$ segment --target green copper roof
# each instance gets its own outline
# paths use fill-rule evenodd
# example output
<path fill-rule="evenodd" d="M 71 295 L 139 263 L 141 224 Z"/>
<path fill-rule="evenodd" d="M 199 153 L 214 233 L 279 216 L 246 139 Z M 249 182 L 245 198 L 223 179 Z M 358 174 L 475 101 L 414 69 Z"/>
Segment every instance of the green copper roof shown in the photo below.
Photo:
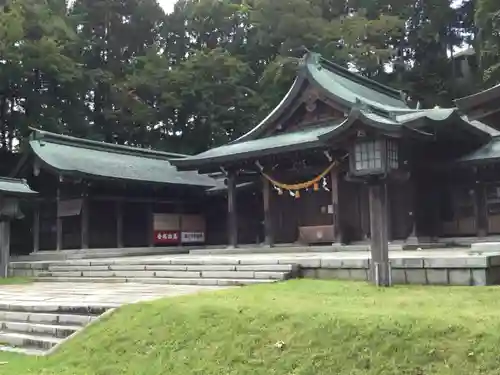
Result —
<path fill-rule="evenodd" d="M 310 53 L 305 56 L 304 61 L 306 65 L 306 71 L 310 78 L 318 85 L 324 89 L 346 106 L 351 107 L 360 101 L 374 108 L 389 111 L 401 111 L 410 109 L 403 99 L 403 94 L 398 91 L 355 73 L 334 63 L 322 58 L 319 54 L 314 53 Z"/>
<path fill-rule="evenodd" d="M 319 54 L 308 52 L 301 61 L 298 74 L 290 90 L 279 104 L 260 124 L 238 139 L 233 142 L 197 155 L 172 161 L 174 165 L 184 170 L 195 169 L 205 165 L 220 166 L 241 160 L 303 149 L 318 147 L 326 148 L 331 146 L 333 139 L 347 129 L 356 121 L 361 122 L 391 136 L 417 135 L 421 137 L 433 137 L 434 126 L 457 126 L 487 142 L 495 132 L 486 125 L 478 122 L 472 122 L 459 114 L 457 108 L 412 109 L 407 105 L 404 93 L 362 76 L 323 58 Z M 313 87 L 321 97 L 330 99 L 339 110 L 344 112 L 345 117 L 337 122 L 279 135 L 265 135 L 274 133 L 283 114 L 293 110 L 304 100 L 301 96 L 308 85 Z"/>
<path fill-rule="evenodd" d="M 29 144 L 32 150 L 45 167 L 63 175 L 73 175 L 83 177 L 105 178 L 141 182 L 197 186 L 209 188 L 217 186 L 216 181 L 208 176 L 200 175 L 195 172 L 179 172 L 169 161 L 184 158 L 185 155 L 173 154 L 86 140 L 37 130 L 32 133 Z"/>
<path fill-rule="evenodd" d="M 31 190 L 26 181 L 21 179 L 17 179 L 2 177 L 0 177 L 0 193 L 7 195 L 18 196 L 27 196 L 37 194 L 35 191 Z"/>
<path fill-rule="evenodd" d="M 213 161 L 222 162 L 237 160 L 242 157 L 247 158 L 277 154 L 284 151 L 292 151 L 295 149 L 303 149 L 309 147 L 314 147 L 318 145 L 318 137 L 334 129 L 339 126 L 341 122 L 337 122 L 316 128 L 311 128 L 306 130 L 282 134 L 260 139 L 243 142 L 233 143 L 212 149 L 192 157 L 188 157 L 183 159 L 176 159 L 173 163 L 179 166 L 188 164 L 193 160 L 209 162 Z"/>
<path fill-rule="evenodd" d="M 412 111 L 404 100 L 405 95 L 400 91 L 386 86 L 325 59 L 316 53 L 308 52 L 301 61 L 297 76 L 291 88 L 275 109 L 255 127 L 234 142 L 245 141 L 259 138 L 289 107 L 301 93 L 304 86 L 308 83 L 319 89 L 324 94 L 340 105 L 346 113 L 361 102 L 367 105 L 374 111 L 378 111 L 387 114 L 391 112 L 404 113 Z"/>
<path fill-rule="evenodd" d="M 484 129 L 492 130 L 482 123 L 474 125 L 464 117 L 459 115 L 457 109 L 447 109 L 437 108 L 425 110 L 412 110 L 406 114 L 397 115 L 391 112 L 389 116 L 384 116 L 370 111 L 366 103 L 358 102 L 346 118 L 333 123 L 331 122 L 318 127 L 252 140 L 234 142 L 227 145 L 215 148 L 194 156 L 173 160 L 173 164 L 182 169 L 195 169 L 205 165 L 223 165 L 243 160 L 278 154 L 285 152 L 301 150 L 312 148 L 329 148 L 334 139 L 346 131 L 357 121 L 372 127 L 389 136 L 400 137 L 406 134 L 412 134 L 421 137 L 433 137 L 432 131 L 433 127 L 445 125 L 454 126 L 461 126 L 472 134 L 478 135 L 487 140 L 492 134 Z M 423 129 L 429 129 L 430 133 Z"/>
<path fill-rule="evenodd" d="M 456 162 L 466 164 L 482 164 L 500 161 L 500 137 L 494 137 L 490 142 L 477 150 L 465 156 L 458 159 Z"/>

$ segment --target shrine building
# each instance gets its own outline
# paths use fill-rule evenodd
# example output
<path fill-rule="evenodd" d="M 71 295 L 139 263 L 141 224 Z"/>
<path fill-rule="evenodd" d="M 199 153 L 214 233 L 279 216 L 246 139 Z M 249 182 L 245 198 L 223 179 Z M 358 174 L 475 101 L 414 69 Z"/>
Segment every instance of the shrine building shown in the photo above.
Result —
<path fill-rule="evenodd" d="M 457 101 L 454 108 L 419 109 L 411 105 L 403 93 L 362 76 L 325 59 L 317 53 L 308 52 L 300 61 L 297 77 L 281 102 L 262 122 L 235 141 L 193 156 L 182 155 L 86 140 L 33 129 L 23 156 L 10 177 L 23 178 L 36 195 L 20 202 L 23 219 L 12 221 L 11 243 L 15 254 L 55 250 L 130 248 L 178 247 L 178 252 L 189 247 L 293 244 L 310 245 L 353 244 L 373 240 L 372 234 L 379 237 L 379 244 L 387 241 L 410 245 L 482 241 L 500 233 L 500 159 L 500 85 Z"/>
<path fill-rule="evenodd" d="M 301 61 L 297 76 L 286 96 L 264 120 L 237 140 L 194 156 L 172 159 L 172 163 L 181 171 L 196 171 L 203 175 L 224 173 L 227 187 L 227 244 L 236 247 L 252 237 L 241 221 L 246 210 L 239 208 L 241 185 L 250 183 L 257 187 L 260 209 L 263 213 L 263 236 L 267 245 L 299 243 L 306 244 L 348 244 L 369 239 L 373 231 L 384 231 L 388 241 L 429 243 L 452 238 L 476 238 L 500 234 L 500 182 L 497 178 L 500 158 L 500 128 L 498 103 L 500 87 L 470 97 L 457 100 L 457 108 L 420 109 L 411 107 L 403 93 L 364 77 L 325 59 L 320 54 L 308 52 Z M 377 208 L 385 229 L 372 222 L 370 211 Z M 370 188 L 375 184 L 381 188 L 372 196 Z"/>
<path fill-rule="evenodd" d="M 186 157 L 182 155 L 92 141 L 33 129 L 22 159 L 11 175 L 24 178 L 32 189 L 38 193 L 37 197 L 26 204 L 21 209 L 25 218 L 12 223 L 12 237 L 13 253 L 20 254 L 51 250 L 130 248 L 140 248 L 203 244 L 211 241 L 207 233 L 217 233 L 205 219 L 210 208 L 207 191 L 220 189 L 221 181 L 193 172 L 180 172 L 170 163 L 173 159 Z"/>

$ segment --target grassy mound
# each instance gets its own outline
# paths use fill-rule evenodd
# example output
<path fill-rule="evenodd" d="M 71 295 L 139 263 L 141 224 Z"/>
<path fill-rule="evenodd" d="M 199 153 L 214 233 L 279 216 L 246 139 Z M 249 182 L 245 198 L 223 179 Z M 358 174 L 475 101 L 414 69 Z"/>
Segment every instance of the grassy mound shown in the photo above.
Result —
<path fill-rule="evenodd" d="M 500 342 L 500 288 L 399 287 L 380 290 L 364 283 L 296 280 L 285 283 L 249 287 L 163 300 L 124 307 L 66 344 L 53 356 L 39 359 L 0 354 L 0 361 L 9 362 L 0 366 L 1 375 L 87 375 L 91 374 L 108 375 L 123 374 L 146 375 L 232 374 L 237 375 L 319 375 L 324 374 L 379 375 L 448 375 L 499 374 L 500 362 L 497 347 Z"/>

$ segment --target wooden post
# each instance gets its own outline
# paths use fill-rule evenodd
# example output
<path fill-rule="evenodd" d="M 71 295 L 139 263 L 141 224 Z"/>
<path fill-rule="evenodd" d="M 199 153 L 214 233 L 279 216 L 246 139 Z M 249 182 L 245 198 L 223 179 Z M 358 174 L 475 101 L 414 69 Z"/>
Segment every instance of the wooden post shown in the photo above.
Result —
<path fill-rule="evenodd" d="M 88 249 L 89 247 L 89 205 L 88 198 L 85 193 L 82 198 L 81 209 L 81 249 Z"/>
<path fill-rule="evenodd" d="M 37 202 L 34 205 L 33 226 L 33 252 L 37 253 L 40 249 L 40 204 L 41 203 Z"/>
<path fill-rule="evenodd" d="M 148 243 L 149 247 L 153 247 L 155 246 L 154 233 L 154 204 L 155 203 L 152 202 L 148 203 Z"/>
<path fill-rule="evenodd" d="M 488 215 L 487 208 L 486 189 L 484 184 L 478 182 L 475 186 L 474 191 L 475 200 L 476 230 L 478 237 L 486 237 L 488 233 Z"/>
<path fill-rule="evenodd" d="M 228 224 L 228 241 L 230 247 L 238 247 L 238 228 L 237 215 L 236 192 L 236 175 L 232 172 L 227 175 L 228 199 L 228 218 L 227 216 Z"/>
<path fill-rule="evenodd" d="M 62 245 L 63 247 L 62 240 L 62 218 L 60 214 L 60 188 L 58 184 L 57 190 L 57 194 L 56 205 L 57 205 L 56 212 L 57 217 L 56 218 L 56 250 L 58 251 L 62 250 Z"/>
<path fill-rule="evenodd" d="M 339 210 L 339 190 L 338 188 L 339 184 L 338 177 L 338 172 L 335 168 L 330 172 L 331 180 L 331 184 L 332 206 L 332 222 L 334 233 L 334 243 L 342 243 L 343 239 L 341 230 Z"/>
<path fill-rule="evenodd" d="M 10 253 L 10 221 L 1 221 L 0 224 L 0 278 L 4 278 L 8 277 L 8 273 Z"/>
<path fill-rule="evenodd" d="M 122 248 L 124 247 L 123 234 L 123 203 L 121 200 L 117 200 L 116 203 L 116 230 L 117 248 Z"/>
<path fill-rule="evenodd" d="M 262 191 L 264 210 L 264 218 L 265 240 L 265 245 L 270 247 L 274 246 L 274 235 L 272 219 L 270 208 L 271 190 L 271 186 L 269 181 L 264 177 L 262 177 L 263 190 Z"/>
<path fill-rule="evenodd" d="M 389 259 L 388 244 L 387 212 L 386 187 L 384 183 L 378 183 L 375 185 L 371 185 L 369 190 L 370 206 L 371 241 L 371 279 L 377 286 L 390 286 L 391 282 Z"/>

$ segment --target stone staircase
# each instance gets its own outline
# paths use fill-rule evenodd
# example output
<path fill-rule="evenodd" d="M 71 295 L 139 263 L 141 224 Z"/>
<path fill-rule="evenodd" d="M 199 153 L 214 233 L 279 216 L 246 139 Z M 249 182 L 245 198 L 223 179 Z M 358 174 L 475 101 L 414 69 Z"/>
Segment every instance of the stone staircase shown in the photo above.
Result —
<path fill-rule="evenodd" d="M 273 282 L 288 279 L 295 276 L 298 269 L 296 265 L 290 264 L 279 264 L 270 262 L 253 260 L 247 261 L 235 258 L 185 257 L 165 257 L 161 259 L 143 257 L 129 258 L 54 261 L 40 262 L 13 262 L 10 266 L 11 276 L 33 277 L 35 281 L 52 282 L 84 282 L 113 283 L 125 282 L 155 284 L 190 285 L 221 286 L 234 286 Z"/>
<path fill-rule="evenodd" d="M 75 307 L 53 306 L 30 304 L 17 305 L 3 304 L 0 301 L 0 351 L 4 351 L 35 355 L 45 355 L 67 338 L 87 325 L 108 309 L 101 307 Z"/>

